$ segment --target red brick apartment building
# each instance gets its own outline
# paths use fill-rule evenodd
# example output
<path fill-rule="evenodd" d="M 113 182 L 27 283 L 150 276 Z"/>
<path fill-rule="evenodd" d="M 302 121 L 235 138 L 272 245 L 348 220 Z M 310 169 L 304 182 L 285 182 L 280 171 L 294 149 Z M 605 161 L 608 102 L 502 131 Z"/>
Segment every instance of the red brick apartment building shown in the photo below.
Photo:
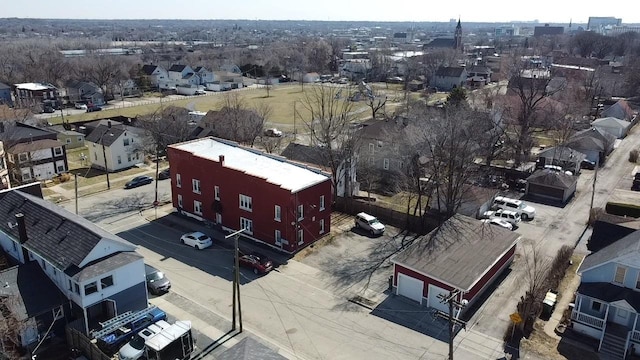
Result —
<path fill-rule="evenodd" d="M 167 148 L 171 171 L 173 205 L 182 213 L 200 220 L 213 222 L 229 232 L 244 228 L 246 236 L 293 254 L 330 232 L 331 198 L 331 177 L 320 170 L 291 162 L 284 158 L 241 146 L 234 142 L 210 137 L 172 145 Z"/>

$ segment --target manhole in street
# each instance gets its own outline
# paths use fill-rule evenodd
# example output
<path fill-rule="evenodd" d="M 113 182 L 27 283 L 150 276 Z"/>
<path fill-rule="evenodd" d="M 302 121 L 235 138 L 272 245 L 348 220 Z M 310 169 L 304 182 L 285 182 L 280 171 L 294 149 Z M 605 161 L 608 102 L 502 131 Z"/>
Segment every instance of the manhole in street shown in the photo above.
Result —
<path fill-rule="evenodd" d="M 293 328 L 286 330 L 287 335 L 288 334 L 292 334 L 297 332 L 297 329 L 296 328 Z"/>

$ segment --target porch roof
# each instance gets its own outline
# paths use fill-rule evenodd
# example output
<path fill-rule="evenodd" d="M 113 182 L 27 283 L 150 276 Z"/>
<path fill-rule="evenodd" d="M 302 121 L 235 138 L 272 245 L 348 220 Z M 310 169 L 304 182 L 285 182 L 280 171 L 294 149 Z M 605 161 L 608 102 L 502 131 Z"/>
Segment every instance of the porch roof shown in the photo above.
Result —
<path fill-rule="evenodd" d="M 640 293 L 628 288 L 615 285 L 610 283 L 598 282 L 594 283 L 581 283 L 578 289 L 579 293 L 595 299 L 602 300 L 603 302 L 610 303 L 622 300 L 626 301 L 630 305 L 634 308 L 636 312 L 640 312 Z"/>

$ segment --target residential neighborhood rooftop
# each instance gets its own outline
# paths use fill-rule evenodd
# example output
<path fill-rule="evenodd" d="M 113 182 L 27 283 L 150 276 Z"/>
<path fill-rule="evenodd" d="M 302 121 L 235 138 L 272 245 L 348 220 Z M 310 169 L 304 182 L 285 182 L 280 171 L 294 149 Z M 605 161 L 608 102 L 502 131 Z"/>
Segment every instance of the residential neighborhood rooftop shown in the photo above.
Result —
<path fill-rule="evenodd" d="M 25 245 L 27 249 L 46 259 L 59 268 L 74 271 L 73 269 L 83 267 L 85 259 L 102 239 L 107 239 L 115 245 L 131 251 L 135 251 L 136 246 L 116 235 L 110 233 L 82 217 L 74 214 L 46 200 L 15 190 L 9 190 L 0 193 L 0 231 L 19 239 L 18 227 L 10 225 L 16 222 L 15 214 L 20 213 L 24 215 L 27 234 Z"/>
<path fill-rule="evenodd" d="M 496 259 L 500 258 L 516 244 L 520 238 L 519 234 L 460 214 L 456 214 L 430 233 L 419 238 L 405 250 L 394 257 L 391 261 L 423 274 L 427 274 L 456 288 L 469 291 L 493 265 Z"/>
<path fill-rule="evenodd" d="M 311 168 L 290 162 L 283 158 L 270 155 L 256 150 L 244 148 L 234 142 L 211 138 L 203 138 L 179 144 L 172 145 L 173 148 L 189 152 L 199 157 L 219 162 L 219 156 L 224 155 L 224 166 L 258 177 L 263 178 L 268 182 L 272 183 L 292 192 L 296 192 L 329 179 L 329 177 L 318 169 Z"/>

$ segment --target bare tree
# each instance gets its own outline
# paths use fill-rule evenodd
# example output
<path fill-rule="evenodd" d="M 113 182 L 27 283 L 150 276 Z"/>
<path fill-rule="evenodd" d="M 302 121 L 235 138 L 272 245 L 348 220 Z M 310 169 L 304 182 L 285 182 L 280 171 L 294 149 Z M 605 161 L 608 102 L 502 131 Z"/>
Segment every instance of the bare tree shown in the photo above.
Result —
<path fill-rule="evenodd" d="M 172 144 L 188 140 L 191 132 L 188 126 L 188 110 L 183 108 L 175 107 L 171 106 L 166 108 L 161 107 L 155 112 L 151 114 L 138 117 L 136 125 L 145 130 L 145 136 L 142 144 L 135 144 L 132 151 L 144 150 L 147 154 L 151 154 L 155 157 L 156 167 L 156 179 L 158 178 L 159 170 L 159 158 L 166 154 L 167 147 Z M 158 184 L 156 180 L 156 195 L 155 200 L 158 201 Z"/>
<path fill-rule="evenodd" d="M 479 151 L 480 136 L 488 129 L 481 128 L 476 120 L 477 116 L 475 112 L 464 107 L 446 107 L 442 109 L 425 109 L 420 121 L 413 122 L 410 129 L 405 135 L 417 137 L 412 141 L 415 145 L 415 161 L 423 164 L 424 174 L 416 170 L 414 176 L 428 179 L 427 185 L 432 186 L 434 191 L 433 196 L 436 209 L 447 217 L 453 215 L 462 203 L 463 196 L 469 185 L 471 179 L 474 175 L 474 160 Z"/>
<path fill-rule="evenodd" d="M 80 79 L 92 82 L 102 89 L 105 99 L 111 98 L 111 88 L 121 80 L 126 80 L 130 66 L 121 59 L 117 59 L 113 57 L 105 56 L 96 56 L 87 58 L 80 58 L 76 60 L 75 69 L 75 76 Z"/>
<path fill-rule="evenodd" d="M 17 319 L 15 312 L 14 312 L 20 300 L 15 295 L 6 295 L 0 297 L 0 342 L 1 352 L 9 359 L 20 359 L 21 340 L 21 333 L 26 327 L 25 323 Z"/>
<path fill-rule="evenodd" d="M 365 99 L 367 105 L 371 110 L 372 115 L 372 119 L 376 119 L 376 115 L 380 110 L 384 110 L 387 100 L 387 95 L 375 89 L 368 84 L 363 81 L 358 86 L 358 90 L 357 94 L 361 97 Z"/>
<path fill-rule="evenodd" d="M 249 107 L 244 99 L 234 92 L 226 94 L 221 101 L 221 109 L 216 111 L 209 111 L 205 117 L 201 120 L 201 127 L 207 128 L 214 136 L 239 142 L 251 146 L 253 146 L 257 138 L 263 134 L 265 123 L 270 116 L 272 111 L 269 105 L 265 104 L 260 105 L 255 108 Z"/>
<path fill-rule="evenodd" d="M 523 252 L 522 258 L 524 262 L 524 283 L 526 287 L 526 291 L 524 296 L 522 296 L 517 310 L 523 319 L 518 325 L 520 331 L 524 333 L 525 329 L 532 327 L 536 316 L 539 312 L 540 301 L 546 292 L 547 276 L 551 262 L 540 250 L 540 249 L 532 244 L 524 244 L 522 248 Z"/>
<path fill-rule="evenodd" d="M 353 102 L 349 101 L 349 94 L 343 94 L 342 91 L 351 91 L 347 88 L 320 85 L 316 85 L 306 91 L 301 102 L 309 117 L 303 120 L 305 126 L 309 131 L 311 143 L 322 147 L 321 154 L 325 163 L 329 166 L 333 175 L 333 188 L 335 197 L 338 181 L 339 169 L 343 162 L 349 163 L 349 159 L 353 159 L 356 146 L 356 137 L 349 124 L 356 118 L 353 109 Z M 348 180 L 348 174 L 345 175 Z"/>
<path fill-rule="evenodd" d="M 515 134 L 510 143 L 516 154 L 515 166 L 529 160 L 530 151 L 533 146 L 533 133 L 542 132 L 550 129 L 550 110 L 554 107 L 548 100 L 550 96 L 562 90 L 564 85 L 556 85 L 555 89 L 550 86 L 554 75 L 550 70 L 529 68 L 522 60 L 513 64 L 507 96 L 503 97 L 501 107 Z"/>

